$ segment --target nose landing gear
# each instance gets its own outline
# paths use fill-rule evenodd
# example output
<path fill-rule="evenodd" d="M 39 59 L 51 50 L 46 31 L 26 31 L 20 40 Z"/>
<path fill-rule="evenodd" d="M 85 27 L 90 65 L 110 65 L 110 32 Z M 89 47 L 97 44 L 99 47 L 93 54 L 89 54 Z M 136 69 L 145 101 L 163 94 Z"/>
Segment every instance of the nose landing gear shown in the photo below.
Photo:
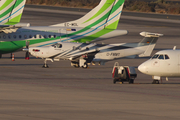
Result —
<path fill-rule="evenodd" d="M 41 67 L 45 68 L 49 68 L 48 63 L 47 65 L 47 60 L 45 58 L 44 63 L 45 64 Z"/>

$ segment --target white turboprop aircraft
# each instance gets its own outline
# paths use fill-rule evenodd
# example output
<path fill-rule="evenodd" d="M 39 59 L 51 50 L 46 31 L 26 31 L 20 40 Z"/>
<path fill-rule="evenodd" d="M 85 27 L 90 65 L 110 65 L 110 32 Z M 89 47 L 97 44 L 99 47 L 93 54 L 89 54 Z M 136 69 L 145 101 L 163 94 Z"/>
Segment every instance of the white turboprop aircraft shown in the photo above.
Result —
<path fill-rule="evenodd" d="M 64 59 L 71 60 L 71 66 L 87 68 L 88 64 L 92 63 L 93 64 L 97 62 L 102 66 L 105 62 L 125 57 L 135 58 L 137 54 L 140 57 L 150 56 L 150 55 L 154 48 L 159 37 L 160 36 L 162 36 L 162 34 L 151 33 L 147 32 L 141 32 L 140 35 L 144 36 L 144 38 L 141 42 L 137 43 L 129 43 L 107 44 L 84 43 L 72 43 L 60 42 L 51 46 L 43 47 L 31 47 L 28 49 L 24 49 L 31 53 L 31 55 L 45 59 L 45 63 L 43 67 L 49 67 L 46 63 L 47 60 L 54 61 L 59 61 L 59 59 Z"/>
<path fill-rule="evenodd" d="M 117 28 L 122 11 L 125 0 L 101 0 L 98 6 L 93 9 L 88 13 L 81 18 L 77 20 L 58 24 L 49 26 L 29 26 L 29 24 L 19 24 L 21 17 L 26 0 L 0 0 L 0 57 L 2 54 L 11 53 L 20 50 L 24 48 L 39 46 L 48 46 L 58 42 L 77 42 L 82 43 L 91 42 L 99 40 L 102 40 L 118 36 L 127 34 L 127 30 L 118 30 Z M 29 59 L 27 52 L 26 54 L 26 58 Z"/>
<path fill-rule="evenodd" d="M 166 77 L 167 82 L 168 81 L 168 77 L 180 77 L 180 50 L 176 50 L 175 48 L 172 50 L 163 50 L 156 53 L 155 54 L 152 58 L 148 60 L 143 63 L 138 67 L 139 71 L 140 71 L 145 74 L 150 75 L 152 76 L 153 80 L 152 84 L 158 84 L 162 77 Z"/>

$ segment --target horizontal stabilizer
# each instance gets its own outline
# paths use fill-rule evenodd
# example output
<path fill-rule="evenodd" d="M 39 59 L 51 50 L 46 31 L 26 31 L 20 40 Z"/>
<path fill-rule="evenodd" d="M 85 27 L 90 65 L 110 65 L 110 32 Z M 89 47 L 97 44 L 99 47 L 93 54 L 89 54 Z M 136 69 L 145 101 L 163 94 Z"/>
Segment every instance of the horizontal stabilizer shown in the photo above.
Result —
<path fill-rule="evenodd" d="M 140 35 L 146 37 L 158 37 L 163 36 L 163 34 L 155 33 L 145 32 L 141 32 Z"/>
<path fill-rule="evenodd" d="M 150 56 L 156 44 L 159 37 L 162 36 L 163 36 L 163 34 L 155 33 L 145 32 L 141 32 L 140 35 L 145 37 L 144 38 L 141 42 L 140 42 L 138 46 L 142 46 L 141 49 L 144 49 L 145 52 L 144 53 L 139 55 L 139 57 L 143 57 Z"/>

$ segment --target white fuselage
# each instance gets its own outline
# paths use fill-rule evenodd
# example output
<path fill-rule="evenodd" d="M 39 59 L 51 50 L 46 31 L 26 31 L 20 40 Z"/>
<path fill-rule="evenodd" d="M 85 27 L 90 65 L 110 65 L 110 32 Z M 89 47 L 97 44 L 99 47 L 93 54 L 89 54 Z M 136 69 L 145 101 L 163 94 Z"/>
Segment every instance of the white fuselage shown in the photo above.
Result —
<path fill-rule="evenodd" d="M 55 61 L 59 61 L 59 59 L 64 59 L 71 60 L 71 64 L 74 66 L 80 66 L 85 65 L 87 68 L 87 64 L 91 63 L 93 64 L 97 62 L 101 65 L 104 65 L 105 62 L 117 59 L 124 58 L 122 57 L 135 58 L 137 54 L 139 57 L 150 56 L 151 53 L 155 46 L 160 34 L 145 32 L 141 32 L 140 34 L 145 37 L 138 43 L 128 43 L 108 44 L 104 44 L 88 43 L 84 43 L 64 42 L 59 42 L 50 46 L 38 47 L 30 47 L 28 50 L 33 56 L 38 57 L 45 59 L 45 65 L 47 60 Z"/>
<path fill-rule="evenodd" d="M 163 50 L 158 52 L 150 59 L 141 64 L 138 68 L 142 73 L 149 75 L 163 77 L 180 77 L 180 50 Z"/>
<path fill-rule="evenodd" d="M 118 49 L 119 45 L 125 45 L 125 43 L 119 44 L 112 44 L 106 45 L 99 47 L 97 44 L 93 43 L 90 44 L 83 47 L 81 44 L 82 43 L 67 43 L 63 42 L 61 47 L 48 46 L 46 47 L 33 47 L 29 48 L 29 53 L 30 51 L 31 55 L 42 58 L 48 58 L 63 59 L 67 59 L 71 60 L 71 58 L 72 58 L 86 54 L 88 50 L 88 54 L 89 53 L 99 51 L 95 56 L 93 60 L 94 62 L 107 61 L 129 56 L 142 54 L 146 48 L 145 46 L 142 46 L 134 48 L 120 48 Z M 87 50 L 87 47 L 88 48 L 90 49 Z M 116 50 L 114 49 L 112 48 L 116 48 Z"/>

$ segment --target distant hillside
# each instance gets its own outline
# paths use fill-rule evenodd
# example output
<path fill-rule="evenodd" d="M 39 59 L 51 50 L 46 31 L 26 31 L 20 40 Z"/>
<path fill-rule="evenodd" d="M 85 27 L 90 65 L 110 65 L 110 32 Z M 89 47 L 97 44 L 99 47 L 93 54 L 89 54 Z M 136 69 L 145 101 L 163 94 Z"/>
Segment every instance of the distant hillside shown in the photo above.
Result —
<path fill-rule="evenodd" d="M 145 2 L 145 0 L 137 0 L 139 1 L 133 0 L 134 1 L 130 0 L 126 0 L 124 9 L 127 10 L 131 11 L 146 12 L 164 13 L 173 14 L 180 14 L 180 0 L 170 0 L 172 1 L 168 0 L 167 1 L 165 0 L 158 0 L 154 1 L 156 0 L 153 1 L 151 0 L 151 2 Z"/>
<path fill-rule="evenodd" d="M 180 14 L 180 0 L 126 0 L 125 3 L 124 10 L 130 11 L 145 12 L 165 13 L 172 14 Z M 27 4 L 31 4 L 46 5 L 61 6 L 72 7 L 89 8 L 93 8 L 99 4 L 100 0 L 27 0 Z"/>

